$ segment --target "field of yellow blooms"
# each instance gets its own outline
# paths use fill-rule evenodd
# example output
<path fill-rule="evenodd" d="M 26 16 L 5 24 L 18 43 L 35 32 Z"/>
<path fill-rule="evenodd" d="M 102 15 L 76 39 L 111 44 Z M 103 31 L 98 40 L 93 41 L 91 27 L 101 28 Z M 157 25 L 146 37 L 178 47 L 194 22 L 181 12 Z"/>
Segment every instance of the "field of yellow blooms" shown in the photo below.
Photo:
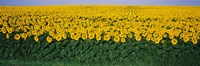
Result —
<path fill-rule="evenodd" d="M 200 12 L 200 7 L 154 7 L 146 6 L 136 7 L 126 6 L 128 7 L 122 6 L 113 6 L 109 7 L 103 6 L 58 6 L 42 7 L 38 6 L 32 7 L 24 7 L 26 6 L 19 7 L 14 7 L 10 6 L 6 7 L 1 7 L 0 14 L 0 32 L 4 34 L 7 39 L 12 38 L 16 40 L 25 40 L 31 36 L 33 36 L 36 43 L 40 40 L 39 36 L 45 33 L 49 36 L 45 37 L 47 42 L 51 43 L 53 39 L 58 41 L 63 40 L 77 40 L 94 39 L 98 41 L 107 41 L 114 40 L 114 42 L 126 42 L 127 39 L 133 39 L 140 42 L 143 37 L 148 41 L 152 41 L 157 44 L 161 43 L 165 43 L 166 39 L 170 39 L 171 43 L 175 45 L 182 41 L 185 42 L 192 42 L 193 44 L 197 44 L 200 38 Z M 10 33 L 16 33 L 14 37 L 10 37 Z M 67 36 L 71 36 L 68 39 Z M 0 37 L 3 38 L 5 37 Z"/>
<path fill-rule="evenodd" d="M 110 63 L 108 62 L 117 63 L 125 63 L 129 62 L 133 64 L 139 64 L 135 66 L 150 64 L 161 65 L 161 66 L 167 64 L 170 66 L 176 66 L 181 64 L 186 66 L 197 62 L 196 66 L 198 66 L 200 59 L 200 7 L 198 6 L 102 6 L 73 6 L 67 5 L 69 6 L 0 6 L 0 57 L 5 59 L 12 58 L 10 59 L 41 60 L 63 60 L 80 62 L 93 63 Z"/>

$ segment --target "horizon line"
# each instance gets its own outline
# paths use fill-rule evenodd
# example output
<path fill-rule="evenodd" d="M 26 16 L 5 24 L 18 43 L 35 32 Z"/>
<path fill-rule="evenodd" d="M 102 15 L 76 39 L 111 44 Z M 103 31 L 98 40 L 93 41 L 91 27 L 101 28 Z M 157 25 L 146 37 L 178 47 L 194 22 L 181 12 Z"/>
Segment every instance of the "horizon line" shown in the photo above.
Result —
<path fill-rule="evenodd" d="M 49 5 L 0 5 L 1 6 L 200 6 L 200 5 L 146 5 L 142 4 L 140 5 L 136 4 L 138 5 L 130 4 L 51 4 Z"/>

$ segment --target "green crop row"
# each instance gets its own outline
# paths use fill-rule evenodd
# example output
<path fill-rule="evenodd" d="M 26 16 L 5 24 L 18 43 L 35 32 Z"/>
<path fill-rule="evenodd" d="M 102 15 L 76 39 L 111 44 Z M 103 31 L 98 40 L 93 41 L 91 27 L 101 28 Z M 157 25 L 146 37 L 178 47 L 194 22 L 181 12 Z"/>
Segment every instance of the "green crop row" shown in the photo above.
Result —
<path fill-rule="evenodd" d="M 76 41 L 77 40 L 69 40 L 71 39 L 66 40 L 62 40 L 58 42 L 58 41 L 54 40 L 50 43 L 49 43 L 44 39 L 42 39 L 48 35 L 46 34 L 39 36 L 40 40 L 37 42 L 35 42 L 33 37 L 26 40 L 18 40 L 18 41 L 13 38 L 8 39 L 4 38 L 4 36 L 1 32 L 0 47 L 0 59 L 11 59 L 32 60 L 38 60 L 47 61 L 58 60 L 67 62 L 71 62 L 92 63 L 102 63 L 123 64 L 131 64 L 142 63 L 145 65 L 152 64 L 164 65 L 168 64 L 177 65 L 183 64 L 184 65 L 192 65 L 190 64 L 196 65 L 200 65 L 200 46 L 199 44 L 195 45 L 191 43 L 185 43 L 174 45 L 168 44 L 166 43 L 171 43 L 170 41 L 163 44 L 155 44 L 154 42 L 150 41 L 140 41 L 131 42 L 131 40 L 124 43 L 116 43 L 113 41 L 105 42 L 107 41 L 98 41 L 89 39 Z"/>

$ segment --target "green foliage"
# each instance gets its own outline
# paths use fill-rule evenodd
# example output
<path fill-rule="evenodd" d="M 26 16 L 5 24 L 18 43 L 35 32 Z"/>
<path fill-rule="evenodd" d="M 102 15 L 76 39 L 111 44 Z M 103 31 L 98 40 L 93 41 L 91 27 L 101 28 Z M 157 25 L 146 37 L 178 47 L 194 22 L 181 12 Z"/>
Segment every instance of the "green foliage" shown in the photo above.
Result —
<path fill-rule="evenodd" d="M 97 41 L 92 39 L 92 40 L 89 39 L 84 41 L 84 40 L 77 41 L 73 40 L 62 40 L 58 42 L 54 40 L 53 41 L 52 43 L 48 43 L 48 42 L 44 40 L 40 40 L 38 43 L 34 42 L 33 38 L 29 38 L 29 39 L 22 41 L 13 41 L 13 39 L 6 39 L 5 41 L 1 41 L 0 46 L 0 55 L 1 59 L 11 59 L 32 60 L 40 60 L 44 61 L 57 60 L 74 62 L 87 63 L 103 63 L 108 64 L 106 63 L 117 64 L 130 64 L 141 63 L 145 65 L 149 64 L 152 65 L 164 65 L 168 64 L 175 65 L 189 65 L 191 64 L 196 65 L 200 65 L 198 62 L 200 62 L 200 48 L 199 44 L 195 45 L 192 45 L 192 43 L 188 43 L 178 44 L 174 46 L 173 45 L 165 44 L 155 44 L 151 41 L 147 42 L 139 42 L 135 41 L 133 42 L 129 41 L 124 43 L 114 43 L 113 41 L 109 42 Z"/>

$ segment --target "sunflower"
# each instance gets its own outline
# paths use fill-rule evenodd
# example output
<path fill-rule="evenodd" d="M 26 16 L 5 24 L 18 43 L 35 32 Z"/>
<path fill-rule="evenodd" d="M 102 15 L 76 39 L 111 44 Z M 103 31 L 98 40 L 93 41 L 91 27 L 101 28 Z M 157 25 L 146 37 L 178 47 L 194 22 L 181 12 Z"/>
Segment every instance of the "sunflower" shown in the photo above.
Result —
<path fill-rule="evenodd" d="M 160 40 L 159 38 L 155 38 L 155 43 L 158 44 L 159 44 Z"/>
<path fill-rule="evenodd" d="M 159 35 L 156 31 L 154 34 L 153 32 L 153 36 L 156 37 Z"/>
<path fill-rule="evenodd" d="M 128 33 L 128 37 L 131 38 L 132 38 L 132 34 L 130 33 Z"/>
<path fill-rule="evenodd" d="M 40 30 L 39 33 L 39 34 L 43 34 L 44 32 L 44 30 Z"/>
<path fill-rule="evenodd" d="M 146 38 L 147 41 L 151 40 L 151 38 L 152 34 L 148 34 Z"/>
<path fill-rule="evenodd" d="M 198 41 L 196 40 L 198 39 L 193 37 L 192 39 L 192 43 L 195 44 L 197 44 Z"/>
<path fill-rule="evenodd" d="M 111 35 L 116 36 L 118 35 L 118 32 L 115 32 Z"/>
<path fill-rule="evenodd" d="M 83 34 L 81 35 L 83 36 L 81 36 L 83 40 L 87 39 L 87 34 L 85 33 Z"/>
<path fill-rule="evenodd" d="M 27 29 L 25 28 L 23 28 L 23 32 L 27 32 Z"/>
<path fill-rule="evenodd" d="M 173 45 L 176 45 L 178 43 L 177 39 L 174 39 L 174 37 L 171 41 Z"/>
<path fill-rule="evenodd" d="M 26 33 L 22 33 L 21 36 L 23 38 L 26 40 L 27 38 L 27 34 Z"/>
<path fill-rule="evenodd" d="M 34 36 L 34 39 L 37 43 L 39 40 L 38 36 Z"/>
<path fill-rule="evenodd" d="M 138 35 L 134 38 L 138 41 L 142 40 L 140 39 L 142 38 Z"/>
<path fill-rule="evenodd" d="M 37 31 L 36 30 L 32 30 L 31 34 L 33 35 L 37 35 Z"/>
<path fill-rule="evenodd" d="M 105 35 L 104 38 L 105 41 L 109 41 L 110 39 L 110 35 Z"/>
<path fill-rule="evenodd" d="M 20 35 L 19 34 L 15 34 L 14 38 L 15 40 L 19 40 L 20 39 Z"/>
<path fill-rule="evenodd" d="M 57 41 L 59 41 L 63 38 L 62 37 L 58 35 L 58 36 L 55 37 Z"/>
<path fill-rule="evenodd" d="M 126 34 L 122 33 L 118 35 L 121 37 L 126 38 Z"/>
<path fill-rule="evenodd" d="M 49 31 L 49 35 L 52 36 L 55 34 L 54 31 Z"/>
<path fill-rule="evenodd" d="M 164 39 L 163 38 L 162 35 L 158 35 L 160 36 L 156 37 L 160 40 Z"/>
<path fill-rule="evenodd" d="M 192 36 L 193 35 L 190 31 L 188 34 L 188 36 Z"/>
<path fill-rule="evenodd" d="M 70 33 L 70 38 L 74 39 L 75 37 L 75 33 Z"/>
<path fill-rule="evenodd" d="M 52 42 L 52 38 L 49 36 L 48 35 L 46 39 L 48 43 L 51 43 Z"/>
<path fill-rule="evenodd" d="M 27 32 L 27 36 L 30 37 L 31 36 L 31 32 Z"/>
<path fill-rule="evenodd" d="M 5 28 L 1 28 L 1 31 L 4 35 L 6 33 L 6 29 Z"/>
<path fill-rule="evenodd" d="M 175 32 L 174 34 L 177 38 L 180 34 L 179 32 Z"/>
<path fill-rule="evenodd" d="M 88 39 L 89 37 L 89 39 L 93 39 L 95 36 L 95 34 L 93 33 L 89 33 Z"/>
<path fill-rule="evenodd" d="M 182 34 L 181 32 L 180 37 L 183 38 L 184 36 L 183 32 Z"/>
<path fill-rule="evenodd" d="M 115 42 L 119 42 L 120 38 L 119 36 L 115 36 L 114 39 Z"/>
<path fill-rule="evenodd" d="M 121 38 L 121 42 L 123 43 L 127 40 L 125 38 Z"/>
<path fill-rule="evenodd" d="M 155 37 L 151 37 L 151 41 L 155 41 Z"/>
<path fill-rule="evenodd" d="M 167 36 L 167 34 L 163 34 L 163 37 L 166 38 Z"/>
<path fill-rule="evenodd" d="M 77 40 L 79 40 L 80 36 L 81 35 L 75 35 L 74 39 Z"/>
<path fill-rule="evenodd" d="M 183 40 L 184 42 L 188 42 L 189 41 L 189 37 L 184 37 Z"/>
<path fill-rule="evenodd" d="M 101 36 L 100 35 L 96 35 L 96 39 L 97 41 L 101 40 Z"/>
<path fill-rule="evenodd" d="M 141 36 L 146 37 L 148 33 L 146 32 L 141 34 L 143 35 Z"/>
<path fill-rule="evenodd" d="M 6 38 L 9 39 L 9 34 L 6 34 Z"/>
<path fill-rule="evenodd" d="M 9 28 L 8 30 L 7 28 L 8 33 L 12 33 L 13 32 L 13 28 Z"/>
<path fill-rule="evenodd" d="M 63 33 L 61 35 L 63 39 L 66 39 L 67 37 L 67 35 Z"/>
<path fill-rule="evenodd" d="M 174 37 L 174 35 L 172 34 L 168 36 L 170 37 L 168 38 L 173 39 Z"/>
<path fill-rule="evenodd" d="M 162 43 L 165 43 L 165 40 L 162 40 Z"/>

